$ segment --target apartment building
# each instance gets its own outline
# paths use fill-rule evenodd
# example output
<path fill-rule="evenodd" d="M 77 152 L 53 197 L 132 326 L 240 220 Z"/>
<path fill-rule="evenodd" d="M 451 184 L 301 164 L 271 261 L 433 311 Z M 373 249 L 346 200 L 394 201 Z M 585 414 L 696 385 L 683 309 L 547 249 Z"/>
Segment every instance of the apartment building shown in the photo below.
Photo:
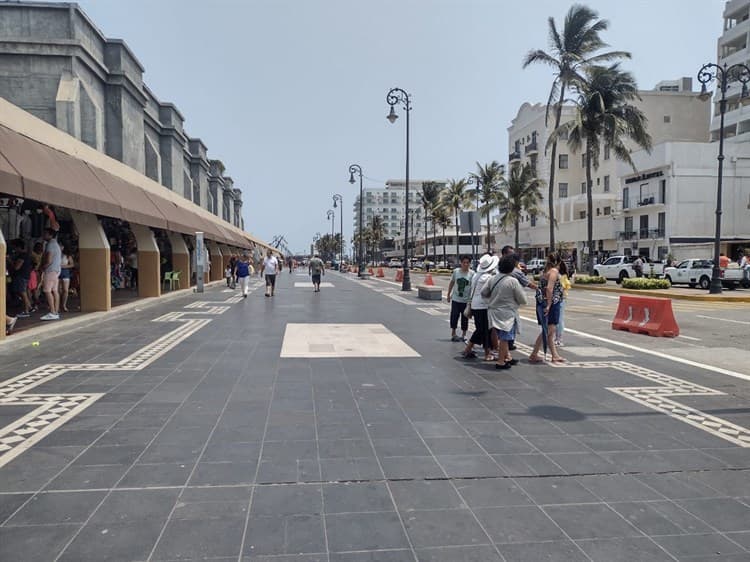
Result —
<path fill-rule="evenodd" d="M 549 177 L 550 165 L 556 165 L 554 204 L 556 225 L 556 239 L 559 245 L 571 251 L 575 248 L 579 256 L 587 254 L 587 198 L 584 154 L 571 149 L 564 140 L 558 143 L 556 163 L 551 162 L 547 144 L 554 123 L 552 119 L 546 124 L 546 105 L 524 103 L 508 129 L 510 152 L 509 161 L 510 166 L 528 163 L 535 168 L 538 176 L 546 181 Z M 654 145 L 669 141 L 698 142 L 709 140 L 709 100 L 701 100 L 692 89 L 692 81 L 689 77 L 676 80 L 659 82 L 653 90 L 639 91 L 640 99 L 633 101 L 645 114 Z M 602 255 L 618 250 L 617 232 L 623 230 L 618 220 L 622 213 L 623 205 L 617 160 L 607 146 L 601 147 L 599 167 L 592 171 L 592 196 L 594 203 L 594 252 Z M 549 241 L 549 229 L 547 215 L 547 186 L 542 189 L 544 197 L 539 216 L 529 215 L 522 217 L 518 247 L 529 257 L 544 255 Z M 496 246 L 512 243 L 513 232 L 496 234 Z M 564 106 L 562 122 L 573 120 L 575 109 L 571 106 Z"/>

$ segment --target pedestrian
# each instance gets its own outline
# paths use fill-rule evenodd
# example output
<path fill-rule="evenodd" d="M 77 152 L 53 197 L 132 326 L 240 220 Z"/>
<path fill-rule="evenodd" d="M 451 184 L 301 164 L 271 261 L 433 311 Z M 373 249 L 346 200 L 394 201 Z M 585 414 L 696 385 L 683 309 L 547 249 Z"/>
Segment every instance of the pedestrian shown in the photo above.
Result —
<path fill-rule="evenodd" d="M 470 298 L 470 287 L 472 278 L 474 273 L 470 268 L 471 258 L 463 254 L 460 258 L 460 266 L 454 270 L 451 276 L 447 292 L 447 299 L 451 306 L 450 316 L 451 342 L 465 342 L 468 329 L 468 318 L 462 314 Z M 457 336 L 456 331 L 458 327 L 460 317 L 462 336 Z"/>
<path fill-rule="evenodd" d="M 719 266 L 722 270 L 723 269 L 728 267 L 730 262 L 729 258 L 723 253 L 720 253 L 719 260 Z"/>
<path fill-rule="evenodd" d="M 548 346 L 551 353 L 553 362 L 560 363 L 565 361 L 558 353 L 555 343 L 556 335 L 556 329 L 559 323 L 560 315 L 560 307 L 563 291 L 558 267 L 560 260 L 555 252 L 548 254 L 546 265 L 536 292 L 536 310 L 537 322 L 542 328 L 540 334 L 537 338 L 533 349 L 529 357 L 529 363 L 540 363 L 544 361 L 539 358 L 539 351 L 543 346 L 545 354 Z"/>
<path fill-rule="evenodd" d="M 527 276 L 521 268 L 520 261 L 513 247 L 508 244 L 501 249 L 501 255 L 504 257 L 510 255 L 516 255 L 516 260 L 517 264 L 512 274 L 519 282 L 523 288 L 527 288 L 532 290 L 536 290 L 537 286 L 535 282 Z M 515 342 L 513 339 L 508 342 L 509 350 L 512 351 L 516 349 Z M 496 335 L 493 330 L 492 334 L 494 346 L 497 347 Z"/>
<path fill-rule="evenodd" d="M 266 258 L 264 258 L 261 270 L 261 274 L 265 276 L 266 289 L 265 296 L 270 297 L 274 296 L 275 292 L 276 277 L 279 270 L 279 261 L 273 254 L 271 250 L 268 250 Z"/>
<path fill-rule="evenodd" d="M 18 317 L 8 316 L 6 316 L 6 335 L 9 335 L 13 330 L 17 322 Z"/>
<path fill-rule="evenodd" d="M 293 268 L 293 260 L 292 256 L 289 256 L 287 259 L 288 269 L 289 267 L 289 272 L 291 275 Z"/>
<path fill-rule="evenodd" d="M 472 348 L 476 345 L 481 345 L 484 350 L 484 361 L 490 361 L 494 359 L 492 352 L 493 348 L 491 342 L 488 314 L 488 302 L 481 294 L 486 284 L 493 276 L 500 259 L 486 254 L 480 258 L 476 272 L 472 279 L 470 307 L 471 315 L 474 320 L 475 329 L 463 352 L 463 356 L 468 359 L 477 357 Z"/>
<path fill-rule="evenodd" d="M 496 369 L 505 370 L 509 369 L 518 362 L 510 353 L 509 342 L 513 341 L 520 332 L 520 324 L 519 307 L 526 304 L 527 300 L 522 285 L 513 273 L 519 263 L 516 254 L 510 253 L 500 259 L 498 265 L 498 273 L 488 281 L 481 294 L 486 299 L 488 306 L 488 321 L 491 330 L 496 331 L 496 348 L 497 356 Z"/>
<path fill-rule="evenodd" d="M 560 302 L 560 313 L 559 322 L 556 331 L 555 345 L 558 347 L 563 347 L 563 342 L 562 337 L 564 330 L 564 324 L 565 308 L 568 296 L 568 292 L 572 286 L 568 272 L 569 271 L 565 260 L 560 260 L 559 265 L 560 280 L 563 290 L 562 299 Z"/>
<path fill-rule="evenodd" d="M 320 292 L 321 275 L 325 275 L 325 266 L 323 262 L 316 253 L 310 260 L 308 265 L 309 273 L 311 277 L 312 282 L 314 286 L 314 292 Z"/>
<path fill-rule="evenodd" d="M 67 304 L 68 300 L 73 269 L 75 265 L 73 258 L 68 249 L 68 244 L 60 244 L 62 256 L 61 259 L 61 267 L 59 279 L 59 309 L 64 312 L 68 312 Z"/>
<path fill-rule="evenodd" d="M 61 268 L 62 251 L 57 241 L 57 231 L 47 227 L 44 232 L 43 238 L 46 243 L 42 259 L 41 266 L 43 273 L 42 284 L 42 288 L 48 303 L 49 312 L 39 319 L 44 321 L 55 320 L 59 320 L 59 300 L 58 285 Z"/>
<path fill-rule="evenodd" d="M 13 254 L 10 264 L 10 276 L 11 280 L 10 289 L 11 294 L 21 300 L 23 305 L 23 310 L 17 314 L 17 317 L 26 318 L 30 316 L 31 308 L 31 302 L 29 292 L 29 283 L 33 268 L 33 262 L 26 249 L 24 242 L 20 239 L 16 239 L 11 243 L 13 250 Z"/>
<path fill-rule="evenodd" d="M 225 278 L 227 287 L 231 287 L 232 285 L 233 273 L 233 269 L 231 263 L 225 268 Z"/>
<path fill-rule="evenodd" d="M 234 273 L 237 277 L 243 298 L 247 298 L 249 287 L 250 276 L 255 273 L 247 253 L 243 253 L 241 259 L 236 262 Z"/>
<path fill-rule="evenodd" d="M 641 257 L 642 256 L 637 256 L 634 262 L 633 263 L 633 269 L 637 278 L 643 277 L 643 269 L 644 263 Z"/>
<path fill-rule="evenodd" d="M 138 253 L 137 248 L 133 247 L 128 256 L 128 266 L 130 274 L 130 288 L 134 290 L 138 290 Z"/>

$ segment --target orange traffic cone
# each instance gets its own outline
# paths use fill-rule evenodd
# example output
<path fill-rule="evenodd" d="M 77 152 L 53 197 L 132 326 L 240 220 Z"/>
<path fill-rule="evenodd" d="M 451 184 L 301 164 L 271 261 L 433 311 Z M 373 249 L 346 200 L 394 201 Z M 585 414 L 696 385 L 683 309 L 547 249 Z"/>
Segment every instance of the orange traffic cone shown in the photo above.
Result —
<path fill-rule="evenodd" d="M 424 285 L 429 286 L 434 286 L 434 282 L 430 273 L 427 273 L 424 278 Z"/>
<path fill-rule="evenodd" d="M 382 278 L 384 277 L 384 273 L 382 268 L 378 268 L 377 272 L 377 276 L 378 278 Z"/>
<path fill-rule="evenodd" d="M 396 272 L 395 279 L 396 282 L 402 282 L 403 280 L 403 271 L 402 269 L 398 269 Z"/>
<path fill-rule="evenodd" d="M 370 275 L 374 275 L 374 272 L 372 267 L 371 266 L 368 270 L 368 272 Z"/>

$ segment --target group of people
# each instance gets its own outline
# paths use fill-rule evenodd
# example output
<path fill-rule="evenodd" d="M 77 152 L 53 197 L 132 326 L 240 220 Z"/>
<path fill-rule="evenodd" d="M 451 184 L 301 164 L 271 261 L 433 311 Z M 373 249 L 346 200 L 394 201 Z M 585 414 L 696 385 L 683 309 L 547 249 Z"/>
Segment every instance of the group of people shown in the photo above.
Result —
<path fill-rule="evenodd" d="M 48 312 L 40 317 L 40 320 L 47 321 L 59 320 L 61 311 L 68 312 L 68 301 L 75 263 L 72 254 L 66 246 L 58 241 L 58 231 L 52 228 L 46 228 L 43 233 L 44 243 L 38 242 L 28 251 L 26 243 L 20 239 L 11 241 L 7 267 L 10 277 L 9 293 L 12 299 L 16 299 L 23 308 L 14 316 L 6 316 L 6 332 L 12 332 L 19 318 L 27 318 L 43 306 L 40 294 L 44 294 Z"/>
<path fill-rule="evenodd" d="M 249 292 L 249 280 L 255 273 L 255 269 L 253 261 L 248 253 L 243 253 L 238 260 L 233 256 L 225 270 L 225 277 L 227 286 L 234 288 L 239 283 L 241 293 L 246 299 Z M 282 268 L 283 264 L 269 249 L 266 256 L 262 261 L 259 276 L 265 276 L 266 291 L 264 296 L 271 297 L 275 296 L 276 279 Z"/>
<path fill-rule="evenodd" d="M 552 362 L 565 362 L 558 349 L 562 344 L 564 305 L 570 283 L 566 264 L 556 252 L 549 254 L 538 284 L 528 277 L 520 267 L 520 261 L 512 246 L 504 246 L 501 257 L 486 254 L 480 258 L 476 272 L 470 269 L 471 260 L 469 256 L 461 256 L 460 267 L 453 270 L 448 289 L 448 300 L 451 304 L 450 318 L 451 342 L 465 342 L 463 356 L 468 359 L 477 358 L 474 347 L 479 345 L 484 349 L 484 361 L 494 361 L 496 369 L 508 370 L 519 362 L 510 353 L 516 349 L 515 340 L 521 329 L 519 308 L 529 302 L 524 289 L 533 290 L 536 304 L 536 319 L 542 329 L 527 360 L 532 363 L 541 363 L 540 351 L 550 349 Z M 470 317 L 474 319 L 475 329 L 471 337 L 467 338 Z M 461 336 L 457 334 L 460 322 Z"/>

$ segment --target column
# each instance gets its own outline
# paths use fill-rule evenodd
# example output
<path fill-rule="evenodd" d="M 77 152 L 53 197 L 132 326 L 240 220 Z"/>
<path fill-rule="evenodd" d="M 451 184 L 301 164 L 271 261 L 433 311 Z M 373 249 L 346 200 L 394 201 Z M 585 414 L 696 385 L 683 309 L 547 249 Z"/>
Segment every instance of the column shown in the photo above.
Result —
<path fill-rule="evenodd" d="M 72 218 L 79 237 L 79 255 L 81 306 L 82 312 L 106 311 L 111 309 L 110 247 L 105 234 L 97 217 L 93 214 L 76 211 L 71 211 Z"/>
<path fill-rule="evenodd" d="M 131 224 L 131 229 L 136 239 L 138 254 L 138 293 L 139 297 L 160 297 L 161 291 L 160 253 L 152 230 L 148 227 L 141 225 Z"/>
<path fill-rule="evenodd" d="M 211 268 L 210 268 L 209 281 L 219 281 L 223 279 L 224 271 L 223 266 L 223 257 L 218 244 L 212 241 L 209 241 L 205 244 L 209 252 Z"/>
<path fill-rule="evenodd" d="M 180 271 L 180 288 L 187 288 L 190 286 L 191 274 L 191 263 L 190 253 L 182 235 L 178 233 L 170 232 L 168 234 L 172 250 L 172 257 L 173 271 Z"/>
<path fill-rule="evenodd" d="M 6 258 L 7 246 L 1 229 L 0 232 L 0 280 L 3 280 L 0 283 L 0 321 L 2 324 L 0 331 L 0 340 L 3 340 L 6 336 L 6 293 L 7 285 L 5 281 L 6 277 Z"/>

